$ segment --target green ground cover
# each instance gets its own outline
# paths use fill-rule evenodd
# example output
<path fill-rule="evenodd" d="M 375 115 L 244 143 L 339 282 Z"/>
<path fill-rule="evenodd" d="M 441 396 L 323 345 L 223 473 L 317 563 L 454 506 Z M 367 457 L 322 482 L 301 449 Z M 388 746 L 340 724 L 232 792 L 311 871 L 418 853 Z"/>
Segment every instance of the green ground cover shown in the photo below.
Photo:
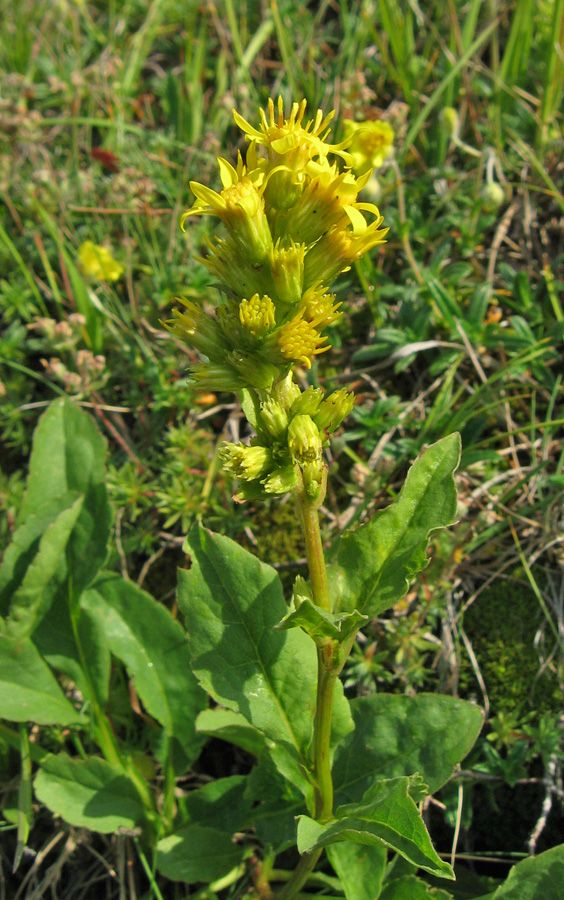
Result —
<path fill-rule="evenodd" d="M 309 109 L 337 110 L 335 140 L 343 138 L 343 119 L 387 121 L 394 131 L 394 152 L 378 169 L 369 187 L 390 229 L 387 242 L 340 277 L 336 290 L 347 314 L 329 330 L 334 351 L 302 374 L 304 384 L 355 387 L 358 405 L 331 443 L 332 489 L 325 502 L 323 525 L 326 541 L 394 499 L 417 452 L 456 429 L 462 436 L 459 526 L 433 540 L 433 561 L 407 599 L 367 628 L 344 673 L 348 696 L 368 696 L 383 688 L 411 696 L 422 690 L 471 698 L 488 713 L 483 737 L 464 766 L 464 776 L 446 786 L 428 815 L 439 850 L 449 855 L 456 829 L 459 859 L 469 858 L 479 874 L 501 876 L 518 856 L 558 844 L 562 830 L 562 690 L 564 685 L 563 530 L 564 177 L 562 116 L 564 1 L 419 3 L 381 1 L 300 3 L 295 0 L 201 3 L 172 0 L 91 2 L 6 0 L 0 13 L 0 305 L 1 551 L 8 546 L 20 510 L 34 427 L 50 402 L 64 395 L 89 412 L 107 443 L 107 484 L 113 512 L 109 565 L 175 611 L 176 565 L 184 563 L 183 538 L 197 518 L 277 565 L 285 585 L 303 568 L 299 530 L 289 505 L 234 504 L 231 481 L 220 468 L 217 452 L 222 440 L 237 440 L 243 423 L 232 394 L 202 392 L 188 380 L 192 355 L 161 326 L 178 297 L 204 301 L 216 291 L 201 261 L 212 226 L 195 218 L 182 233 L 179 218 L 192 204 L 190 179 L 217 187 L 216 155 L 234 159 L 241 146 L 231 109 L 253 122 L 269 97 L 307 98 Z M 60 897 L 184 897 L 188 889 L 155 875 L 135 835 L 97 836 L 71 829 L 29 799 L 30 845 L 12 876 L 17 833 L 22 734 L 7 723 L 0 734 L 0 777 L 2 784 L 2 870 L 8 896 L 47 896 L 58 879 Z M 123 667 L 116 663 L 107 714 L 157 791 L 163 774 L 150 754 L 150 726 Z M 249 759 L 212 740 L 178 788 L 245 772 Z M 31 744 L 48 751 L 69 748 L 64 729 L 34 728 Z M 106 248 L 114 262 L 101 267 L 104 258 L 86 243 Z"/>

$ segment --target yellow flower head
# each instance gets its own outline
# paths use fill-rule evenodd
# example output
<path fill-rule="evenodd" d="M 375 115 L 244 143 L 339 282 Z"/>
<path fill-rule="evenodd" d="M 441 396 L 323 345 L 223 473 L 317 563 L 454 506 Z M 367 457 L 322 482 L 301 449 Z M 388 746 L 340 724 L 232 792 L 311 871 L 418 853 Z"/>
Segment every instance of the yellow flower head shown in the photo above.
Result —
<path fill-rule="evenodd" d="M 345 120 L 343 124 L 345 133 L 349 140 L 349 150 L 353 160 L 352 165 L 356 172 L 362 175 L 371 169 L 381 167 L 383 163 L 393 152 L 394 131 L 388 122 L 380 120 L 373 121 L 355 122 L 351 120 Z"/>
<path fill-rule="evenodd" d="M 363 212 L 379 215 L 377 207 L 369 203 L 357 202 L 357 195 L 370 179 L 370 170 L 358 179 L 350 171 L 340 172 L 336 164 L 331 165 L 326 161 L 322 164 L 316 164 L 301 195 L 284 220 L 284 225 L 287 231 L 309 244 L 313 243 L 334 225 L 345 227 L 352 226 L 354 233 L 363 233 L 368 228 Z"/>
<path fill-rule="evenodd" d="M 123 274 L 124 270 L 123 266 L 114 259 L 109 251 L 106 247 L 94 244 L 91 240 L 82 243 L 78 251 L 80 267 L 85 274 L 94 279 L 114 282 L 120 279 Z"/>
<path fill-rule="evenodd" d="M 253 264 L 258 264 L 263 261 L 272 245 L 272 238 L 264 208 L 264 200 L 254 183 L 245 175 L 241 175 L 224 160 L 219 160 L 222 179 L 225 186 L 220 194 L 197 182 L 191 182 L 190 186 L 198 201 L 182 218 L 181 223 L 182 228 L 188 215 L 213 214 L 218 215 L 229 229 L 232 239 L 241 253 L 246 254 Z"/>
<path fill-rule="evenodd" d="M 379 215 L 366 229 L 363 234 L 356 234 L 350 229 L 344 230 L 335 226 L 314 245 L 306 255 L 305 264 L 305 286 L 310 287 L 319 283 L 332 281 L 338 274 L 349 268 L 352 263 L 358 260 L 367 252 L 376 246 L 384 243 L 389 228 L 381 228 L 383 217 Z"/>
<path fill-rule="evenodd" d="M 294 363 L 302 363 L 310 369 L 315 356 L 330 349 L 330 345 L 322 346 L 327 339 L 320 334 L 316 327 L 319 323 L 315 319 L 312 323 L 304 319 L 303 310 L 289 322 L 282 326 L 276 334 L 276 338 L 279 351 L 285 359 Z"/>
<path fill-rule="evenodd" d="M 325 117 L 320 109 L 314 118 L 303 123 L 307 102 L 293 103 L 289 117 L 285 119 L 283 98 L 279 96 L 276 110 L 272 98 L 268 102 L 267 113 L 261 109 L 261 126 L 256 128 L 246 121 L 237 111 L 233 111 L 234 119 L 251 144 L 266 147 L 268 162 L 258 160 L 257 167 L 262 170 L 268 198 L 275 208 L 282 209 L 290 207 L 299 195 L 306 174 L 312 161 L 326 159 L 330 152 L 340 156 L 350 165 L 351 159 L 345 150 L 348 141 L 330 145 L 326 140 L 330 130 L 328 126 L 334 115 L 333 111 Z"/>
<path fill-rule="evenodd" d="M 317 285 L 313 285 L 303 294 L 301 305 L 304 312 L 304 318 L 310 322 L 317 321 L 317 327 L 322 329 L 336 322 L 342 315 L 340 309 L 342 302 L 336 302 L 336 295 L 327 293 L 324 287 Z"/>

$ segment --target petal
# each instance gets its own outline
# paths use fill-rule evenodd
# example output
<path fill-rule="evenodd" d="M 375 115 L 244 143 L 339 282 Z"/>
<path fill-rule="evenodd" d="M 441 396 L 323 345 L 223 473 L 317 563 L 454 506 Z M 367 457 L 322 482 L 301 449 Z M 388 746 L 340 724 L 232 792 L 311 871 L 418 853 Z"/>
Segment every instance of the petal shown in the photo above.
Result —
<path fill-rule="evenodd" d="M 226 160 L 218 156 L 217 161 L 219 166 L 221 182 L 224 188 L 228 188 L 238 183 L 239 177 L 236 169 Z"/>
<path fill-rule="evenodd" d="M 366 232 L 367 228 L 367 224 L 361 212 L 354 206 L 344 206 L 343 208 L 349 219 L 353 227 L 353 232 L 356 234 L 362 234 Z"/>

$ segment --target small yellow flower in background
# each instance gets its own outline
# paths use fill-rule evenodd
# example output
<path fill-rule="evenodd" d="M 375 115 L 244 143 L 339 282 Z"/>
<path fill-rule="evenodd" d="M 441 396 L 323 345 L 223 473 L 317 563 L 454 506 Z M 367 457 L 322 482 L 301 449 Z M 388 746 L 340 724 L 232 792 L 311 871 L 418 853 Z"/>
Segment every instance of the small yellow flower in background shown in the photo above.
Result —
<path fill-rule="evenodd" d="M 88 275 L 92 279 L 114 282 L 119 280 L 123 276 L 124 269 L 122 265 L 114 259 L 110 252 L 106 247 L 94 244 L 92 241 L 85 241 L 79 248 L 78 252 L 80 267 L 84 274 Z"/>
<path fill-rule="evenodd" d="M 349 141 L 348 150 L 353 160 L 352 166 L 358 175 L 362 175 L 372 169 L 380 168 L 386 159 L 392 155 L 393 151 L 394 132 L 389 123 L 382 120 L 358 122 L 351 120 L 344 120 L 344 130 L 346 137 Z"/>

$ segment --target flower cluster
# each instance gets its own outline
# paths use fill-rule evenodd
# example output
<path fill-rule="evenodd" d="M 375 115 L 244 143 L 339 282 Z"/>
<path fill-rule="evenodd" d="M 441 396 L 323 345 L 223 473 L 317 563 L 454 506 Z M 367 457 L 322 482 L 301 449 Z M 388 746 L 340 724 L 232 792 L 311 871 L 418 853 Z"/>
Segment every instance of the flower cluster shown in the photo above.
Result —
<path fill-rule="evenodd" d="M 222 189 L 217 192 L 198 182 L 190 183 L 197 202 L 183 217 L 211 214 L 222 221 L 226 234 L 208 242 L 208 253 L 203 261 L 221 290 L 222 300 L 213 311 L 186 299 L 167 324 L 173 334 L 192 345 L 206 358 L 193 369 L 193 379 L 205 390 L 238 392 L 247 399 L 242 405 L 256 433 L 251 445 L 226 445 L 223 451 L 224 465 L 244 484 L 237 495 L 243 499 L 285 493 L 301 483 L 311 496 L 321 493 L 323 482 L 322 446 L 329 432 L 335 429 L 352 408 L 352 397 L 340 390 L 324 400 L 321 390 L 302 393 L 293 380 L 292 371 L 297 365 L 310 369 L 316 356 L 330 349 L 323 331 L 343 314 L 330 289 L 331 282 L 373 247 L 383 243 L 387 232 L 377 206 L 357 200 L 371 173 L 357 177 L 350 171 L 354 159 L 346 149 L 350 139 L 334 145 L 328 141 L 331 114 L 324 117 L 320 110 L 312 120 L 305 121 L 306 102 L 294 103 L 287 118 L 281 97 L 276 106 L 271 99 L 256 129 L 234 110 L 234 117 L 248 144 L 245 160 L 240 153 L 235 167 L 225 159 L 218 159 Z"/>

